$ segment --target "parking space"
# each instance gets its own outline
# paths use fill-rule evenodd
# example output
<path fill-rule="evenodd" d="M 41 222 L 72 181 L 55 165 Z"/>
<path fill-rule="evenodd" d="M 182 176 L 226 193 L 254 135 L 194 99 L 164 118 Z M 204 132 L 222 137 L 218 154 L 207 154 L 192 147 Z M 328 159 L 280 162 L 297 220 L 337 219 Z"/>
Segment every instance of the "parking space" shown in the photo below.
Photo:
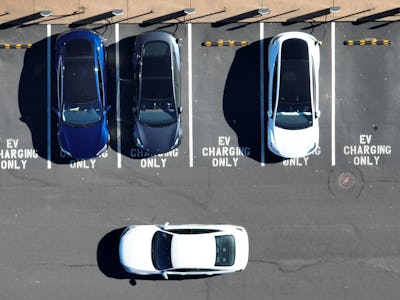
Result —
<path fill-rule="evenodd" d="M 391 166 L 400 159 L 399 147 L 399 126 L 398 116 L 400 105 L 400 76 L 398 70 L 400 63 L 400 48 L 396 41 L 400 27 L 398 23 L 388 24 L 379 24 L 369 23 L 355 26 L 347 24 L 337 24 L 337 50 L 336 69 L 337 74 L 336 131 L 337 138 L 336 151 L 336 164 L 375 167 L 382 168 Z M 347 40 L 362 40 L 365 39 L 390 40 L 393 45 L 347 46 L 342 43 Z"/>
<path fill-rule="evenodd" d="M 2 86 L 7 92 L 2 95 L 6 110 L 1 129 L 3 156 L 2 168 L 9 169 L 50 167 L 55 164 L 72 168 L 94 168 L 96 164 L 109 168 L 134 167 L 155 169 L 170 167 L 178 168 L 195 167 L 258 167 L 260 163 L 274 169 L 285 167 L 302 167 L 323 168 L 331 164 L 336 164 L 378 165 L 390 160 L 395 154 L 392 150 L 397 140 L 396 111 L 391 104 L 396 105 L 398 91 L 395 67 L 399 59 L 398 46 L 344 46 L 345 39 L 359 39 L 372 34 L 376 39 L 395 40 L 396 23 L 383 27 L 370 28 L 365 24 L 356 26 L 346 23 L 336 24 L 334 80 L 332 70 L 331 23 L 312 25 L 302 23 L 281 25 L 276 23 L 255 24 L 224 24 L 216 26 L 208 24 L 192 24 L 190 28 L 192 53 L 188 54 L 189 24 L 178 24 L 141 26 L 128 24 L 91 27 L 104 36 L 108 54 L 108 99 L 112 109 L 108 112 L 112 140 L 109 150 L 100 157 L 86 161 L 77 161 L 66 158 L 60 151 L 57 144 L 55 114 L 48 114 L 48 100 L 55 108 L 56 104 L 55 84 L 47 85 L 47 55 L 48 33 L 53 51 L 57 34 L 69 29 L 62 25 L 25 27 L 13 35 L 13 29 L 4 30 L 2 36 L 3 43 L 31 43 L 32 47 L 28 49 L 9 49 L 0 52 L 3 81 Z M 320 146 L 316 153 L 306 158 L 283 160 L 270 153 L 266 147 L 266 126 L 262 112 L 267 110 L 268 74 L 267 68 L 268 44 L 271 38 L 279 32 L 301 30 L 311 33 L 321 42 L 320 89 Z M 182 145 L 173 151 L 153 157 L 134 146 L 132 138 L 133 117 L 132 112 L 133 85 L 132 48 L 137 34 L 154 29 L 161 29 L 173 33 L 181 40 L 182 66 L 182 96 L 184 100 L 183 129 L 184 135 Z M 216 42 L 222 40 L 227 41 L 246 42 L 247 46 L 203 46 L 206 41 Z M 54 56 L 50 56 L 50 78 L 55 82 Z M 336 84 L 337 100 L 332 106 L 332 84 Z M 260 55 L 263 50 L 264 68 L 263 73 L 260 68 Z M 189 76 L 193 92 L 189 95 Z M 50 129 L 46 124 L 51 118 Z M 52 96 L 48 99 L 48 90 Z"/>
<path fill-rule="evenodd" d="M 377 23 L 356 25 L 348 23 L 240 24 L 176 24 L 142 26 L 134 24 L 89 25 L 104 37 L 107 50 L 107 94 L 111 109 L 108 114 L 111 136 L 110 148 L 102 157 L 78 162 L 61 155 L 56 138 L 56 116 L 50 109 L 56 106 L 55 74 L 53 50 L 57 34 L 70 29 L 66 25 L 38 25 L 0 30 L 0 43 L 33 43 L 30 49 L 0 50 L 0 174 L 2 190 L 0 216 L 3 224 L 0 234 L 4 242 L 0 248 L 0 288 L 12 296 L 17 292 L 37 298 L 52 298 L 69 299 L 72 294 L 82 298 L 102 298 L 105 294 L 117 299 L 125 299 L 127 294 L 139 299 L 172 298 L 194 294 L 194 299 L 244 299 L 282 298 L 323 299 L 365 298 L 381 286 L 390 290 L 388 299 L 398 291 L 395 269 L 399 247 L 398 200 L 399 184 L 399 124 L 397 116 L 400 109 L 398 21 L 381 28 Z M 174 223 L 232 223 L 247 227 L 250 239 L 250 260 L 246 270 L 238 274 L 201 279 L 164 282 L 131 278 L 118 267 L 117 245 L 123 227 L 130 224 L 161 224 L 167 221 Z M 263 119 L 267 110 L 268 74 L 267 68 L 268 42 L 278 33 L 297 30 L 308 32 L 321 41 L 320 88 L 320 147 L 316 153 L 306 158 L 283 160 L 270 153 L 266 146 L 266 124 Z M 151 29 L 161 29 L 175 34 L 181 41 L 182 62 L 183 138 L 181 146 L 172 152 L 153 157 L 135 147 L 132 140 L 133 44 L 137 35 Z M 344 40 L 364 38 L 390 39 L 393 43 L 389 46 L 344 46 Z M 204 46 L 204 41 L 248 41 L 248 46 Z M 265 66 L 264 71 L 259 67 L 262 60 Z"/>
<path fill-rule="evenodd" d="M 259 24 L 250 24 L 245 26 L 231 25 L 215 28 L 208 24 L 193 24 L 193 125 L 194 147 L 194 166 L 221 167 L 241 167 L 251 165 L 253 161 L 245 157 L 252 157 L 259 161 L 260 153 L 260 62 Z M 206 47 L 201 45 L 206 41 L 215 42 L 219 40 L 234 40 L 239 42 L 244 41 L 248 42 L 250 46 L 240 47 Z"/>
<path fill-rule="evenodd" d="M 2 91 L 0 98 L 0 102 L 2 106 L 0 122 L 0 162 L 1 170 L 24 170 L 46 168 L 46 161 L 40 158 L 35 149 L 40 149 L 45 152 L 47 140 L 46 135 L 47 121 L 46 112 L 46 44 L 41 43 L 46 36 L 46 26 L 32 28 L 26 28 L 17 32 L 13 29 L 3 30 L 0 39 L 0 43 L 19 44 L 26 45 L 36 43 L 40 44 L 41 50 L 36 62 L 27 57 L 31 49 L 5 49 L 0 52 L 0 87 Z"/>

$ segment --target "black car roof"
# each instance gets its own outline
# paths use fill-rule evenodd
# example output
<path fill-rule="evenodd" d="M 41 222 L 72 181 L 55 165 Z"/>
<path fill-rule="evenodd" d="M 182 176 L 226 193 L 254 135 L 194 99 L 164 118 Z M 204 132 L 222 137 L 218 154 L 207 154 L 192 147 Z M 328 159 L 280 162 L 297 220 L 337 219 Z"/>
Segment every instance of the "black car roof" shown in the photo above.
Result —
<path fill-rule="evenodd" d="M 74 38 L 76 39 L 71 39 L 65 42 L 64 47 L 64 55 L 66 58 L 73 57 L 79 57 L 86 56 L 90 58 L 94 57 L 93 45 L 92 41 L 86 38 Z"/>
<path fill-rule="evenodd" d="M 284 104 L 293 105 L 302 105 L 304 110 L 302 111 L 311 111 L 310 72 L 308 46 L 306 41 L 297 38 L 285 40 L 283 43 L 281 50 L 281 69 L 280 78 L 279 101 L 279 105 L 283 111 L 287 110 Z"/>
<path fill-rule="evenodd" d="M 293 38 L 283 41 L 281 48 L 281 58 L 282 60 L 295 59 L 307 59 L 308 61 L 308 45 L 306 41 L 302 39 L 296 38 Z"/>
<path fill-rule="evenodd" d="M 86 103 L 94 101 L 98 98 L 97 92 L 95 70 L 95 62 L 93 44 L 91 40 L 83 38 L 71 39 L 64 44 L 64 91 L 64 103 L 77 104 Z"/>
<path fill-rule="evenodd" d="M 142 61 L 143 62 L 142 71 L 142 97 L 164 99 L 169 98 L 173 96 L 171 60 L 171 54 L 169 44 L 163 41 L 150 41 L 144 45 Z"/>

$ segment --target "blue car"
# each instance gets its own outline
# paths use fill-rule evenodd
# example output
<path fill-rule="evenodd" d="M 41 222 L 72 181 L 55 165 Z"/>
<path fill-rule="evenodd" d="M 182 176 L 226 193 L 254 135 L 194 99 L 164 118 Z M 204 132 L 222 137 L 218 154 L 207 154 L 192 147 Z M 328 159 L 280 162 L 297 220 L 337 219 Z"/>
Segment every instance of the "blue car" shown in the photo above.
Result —
<path fill-rule="evenodd" d="M 106 54 L 102 39 L 98 34 L 92 31 L 79 29 L 67 32 L 58 36 L 56 43 L 56 62 L 58 107 L 56 111 L 58 118 L 58 142 L 62 152 L 75 159 L 88 159 L 98 156 L 107 149 L 109 141 L 109 132 L 107 118 L 108 107 L 106 97 Z"/>

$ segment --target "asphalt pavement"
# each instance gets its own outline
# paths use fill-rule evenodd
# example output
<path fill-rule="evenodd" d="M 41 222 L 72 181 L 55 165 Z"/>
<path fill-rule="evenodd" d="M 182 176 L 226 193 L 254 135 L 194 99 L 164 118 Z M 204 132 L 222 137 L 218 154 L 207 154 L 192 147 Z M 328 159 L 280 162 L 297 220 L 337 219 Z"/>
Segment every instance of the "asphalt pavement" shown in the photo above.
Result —
<path fill-rule="evenodd" d="M 148 27 L 135 24 L 86 25 L 104 36 L 108 54 L 108 93 L 110 104 L 111 146 L 102 157 L 85 161 L 72 160 L 61 155 L 55 137 L 55 116 L 51 110 L 55 103 L 53 47 L 56 35 L 69 29 L 67 25 L 40 25 L 12 27 L 0 31 L 0 44 L 33 44 L 29 49 L 0 49 L 0 187 L 0 292 L 3 299 L 327 299 L 396 299 L 399 293 L 400 249 L 399 121 L 400 101 L 399 73 L 400 57 L 398 22 L 369 22 L 358 24 L 347 22 L 286 23 L 172 24 L 154 24 Z M 242 273 L 202 278 L 147 279 L 125 273 L 118 263 L 118 240 L 123 227 L 132 224 L 162 224 L 167 223 L 225 223 L 241 225 L 247 229 L 250 240 L 250 263 Z M 301 30 L 312 34 L 322 41 L 320 75 L 320 147 L 315 155 L 300 159 L 282 160 L 267 151 L 263 112 L 268 72 L 260 70 L 260 62 L 266 62 L 268 42 L 275 34 L 291 30 Z M 157 28 L 171 32 L 181 39 L 182 63 L 183 128 L 184 138 L 181 146 L 171 153 L 150 157 L 134 148 L 131 139 L 131 62 L 133 41 L 139 33 Z M 202 42 L 220 40 L 247 41 L 249 46 L 204 47 Z M 391 45 L 347 46 L 345 40 L 391 40 Z"/>

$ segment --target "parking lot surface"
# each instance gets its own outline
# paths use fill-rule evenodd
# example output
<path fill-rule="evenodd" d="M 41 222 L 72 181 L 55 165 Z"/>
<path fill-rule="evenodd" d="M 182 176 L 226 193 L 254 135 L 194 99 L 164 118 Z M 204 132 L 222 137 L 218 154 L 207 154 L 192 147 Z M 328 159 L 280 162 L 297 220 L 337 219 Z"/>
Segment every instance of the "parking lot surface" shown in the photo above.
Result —
<path fill-rule="evenodd" d="M 140 25 L 136 24 L 86 25 L 104 36 L 108 54 L 108 97 L 112 108 L 108 114 L 111 131 L 111 144 L 106 153 L 98 158 L 81 161 L 70 159 L 61 155 L 56 138 L 56 117 L 52 110 L 56 103 L 54 49 L 56 35 L 70 29 L 65 25 L 36 25 L 0 30 L 0 44 L 33 44 L 29 49 L 0 49 L 0 184 L 1 188 L 0 205 L 0 291 L 5 299 L 223 299 L 396 299 L 399 292 L 400 207 L 399 196 L 399 148 L 400 74 L 399 22 L 370 22 L 359 24 L 345 22 L 311 23 L 265 23 L 193 24 L 189 23 Z M 118 265 L 118 240 L 123 228 L 131 224 L 161 224 L 166 223 L 238 224 L 246 227 L 250 240 L 250 261 L 245 271 L 230 275 L 200 278 L 174 278 L 168 281 L 129 275 Z M 320 147 L 315 154 L 304 158 L 283 160 L 269 152 L 266 146 L 267 72 L 268 42 L 276 33 L 299 30 L 313 34 L 321 43 L 320 90 Z M 135 37 L 142 32 L 155 29 L 167 30 L 180 38 L 182 55 L 183 143 L 177 150 L 157 156 L 150 156 L 134 146 L 132 140 L 132 51 Z M 391 40 L 391 45 L 347 46 L 345 40 Z M 247 46 L 206 47 L 204 41 L 245 41 Z"/>

